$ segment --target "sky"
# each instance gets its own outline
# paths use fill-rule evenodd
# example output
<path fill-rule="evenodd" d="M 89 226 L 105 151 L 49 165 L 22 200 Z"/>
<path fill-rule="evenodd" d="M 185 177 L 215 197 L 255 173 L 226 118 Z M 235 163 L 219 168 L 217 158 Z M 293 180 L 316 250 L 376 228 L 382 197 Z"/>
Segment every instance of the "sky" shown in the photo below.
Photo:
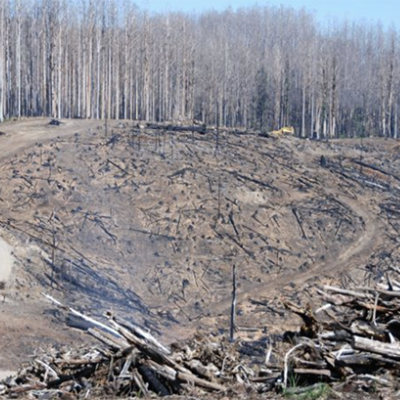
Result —
<path fill-rule="evenodd" d="M 230 6 L 235 9 L 242 7 L 248 7 L 257 4 L 261 6 L 265 5 L 280 6 L 278 5 L 289 6 L 295 8 L 304 8 L 315 13 L 318 18 L 322 21 L 331 18 L 347 19 L 351 21 L 381 22 L 386 27 L 394 26 L 400 29 L 400 0 L 196 0 L 192 1 L 188 0 L 137 0 L 137 4 L 141 7 L 146 8 L 152 11 L 160 12 L 168 10 L 189 12 L 194 11 L 200 12 L 206 10 L 223 10 Z"/>

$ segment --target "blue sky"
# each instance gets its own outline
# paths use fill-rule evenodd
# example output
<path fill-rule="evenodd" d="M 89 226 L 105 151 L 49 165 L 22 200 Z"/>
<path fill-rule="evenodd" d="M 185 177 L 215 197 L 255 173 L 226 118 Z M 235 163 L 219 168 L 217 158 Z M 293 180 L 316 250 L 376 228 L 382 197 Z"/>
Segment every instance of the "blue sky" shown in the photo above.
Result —
<path fill-rule="evenodd" d="M 222 10 L 230 6 L 234 8 L 251 6 L 255 4 L 262 5 L 278 5 L 290 6 L 296 8 L 306 8 L 307 10 L 314 11 L 321 20 L 331 17 L 342 19 L 346 18 L 350 20 L 376 22 L 380 21 L 387 27 L 393 25 L 400 28 L 400 0 L 253 0 L 197 0 L 193 1 L 187 0 L 137 0 L 137 4 L 141 7 L 149 9 L 153 11 L 178 10 L 187 11 L 199 11 L 213 9 Z"/>

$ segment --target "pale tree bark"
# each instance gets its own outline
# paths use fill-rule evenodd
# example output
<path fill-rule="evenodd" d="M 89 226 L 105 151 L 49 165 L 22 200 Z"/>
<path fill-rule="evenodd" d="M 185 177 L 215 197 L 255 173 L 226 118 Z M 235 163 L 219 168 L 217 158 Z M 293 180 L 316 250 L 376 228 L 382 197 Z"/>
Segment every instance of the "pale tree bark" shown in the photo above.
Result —
<path fill-rule="evenodd" d="M 0 5 L 0 66 L 0 122 L 3 121 L 6 113 L 5 109 L 6 103 L 6 79 L 5 75 L 6 65 L 6 50 L 5 52 L 6 44 L 6 19 L 5 15 L 6 13 L 5 6 L 6 8 L 5 0 L 1 0 Z"/>
<path fill-rule="evenodd" d="M 310 13 L 283 8 L 263 7 L 245 8 L 237 11 L 209 12 L 196 16 L 182 13 L 150 14 L 134 6 L 131 0 L 81 0 L 77 2 L 62 0 L 0 0 L 0 120 L 12 117 L 47 115 L 55 117 L 120 118 L 165 120 L 177 118 L 188 120 L 195 118 L 210 124 L 253 127 L 260 123 L 267 129 L 273 129 L 290 123 L 301 136 L 314 135 L 329 137 L 379 134 L 394 137 L 398 137 L 398 121 L 400 68 L 399 31 L 395 29 L 384 29 L 380 26 L 335 22 L 324 32 Z M 259 80 L 262 69 L 266 79 Z M 262 110 L 257 110 L 262 96 Z"/>

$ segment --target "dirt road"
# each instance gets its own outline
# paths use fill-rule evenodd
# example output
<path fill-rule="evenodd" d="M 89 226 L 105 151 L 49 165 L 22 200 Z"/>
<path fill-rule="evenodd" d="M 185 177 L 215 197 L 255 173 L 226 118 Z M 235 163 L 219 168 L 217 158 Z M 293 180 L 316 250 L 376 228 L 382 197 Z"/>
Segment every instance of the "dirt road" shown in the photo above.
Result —
<path fill-rule="evenodd" d="M 0 161 L 4 160 L 33 145 L 38 142 L 42 143 L 48 140 L 52 140 L 56 138 L 64 138 L 75 134 L 85 132 L 102 124 L 98 121 L 86 121 L 83 125 L 80 120 L 68 120 L 66 119 L 60 120 L 61 125 L 57 126 L 49 125 L 49 118 L 33 118 L 22 120 L 17 122 L 6 122 L 1 124 L 1 131 L 3 134 L 0 138 L 0 146 L 1 150 L 0 157 Z"/>

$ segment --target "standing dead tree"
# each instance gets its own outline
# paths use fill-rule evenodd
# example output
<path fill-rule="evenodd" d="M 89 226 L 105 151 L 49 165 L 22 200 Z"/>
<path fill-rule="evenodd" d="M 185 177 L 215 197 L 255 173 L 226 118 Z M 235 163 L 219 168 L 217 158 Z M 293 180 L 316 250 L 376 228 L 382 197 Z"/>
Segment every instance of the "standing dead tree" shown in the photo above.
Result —
<path fill-rule="evenodd" d="M 236 326 L 236 305 L 237 301 L 236 294 L 236 267 L 237 266 L 233 265 L 232 272 L 232 301 L 231 306 L 230 327 L 230 341 L 234 343 L 234 337 Z"/>

